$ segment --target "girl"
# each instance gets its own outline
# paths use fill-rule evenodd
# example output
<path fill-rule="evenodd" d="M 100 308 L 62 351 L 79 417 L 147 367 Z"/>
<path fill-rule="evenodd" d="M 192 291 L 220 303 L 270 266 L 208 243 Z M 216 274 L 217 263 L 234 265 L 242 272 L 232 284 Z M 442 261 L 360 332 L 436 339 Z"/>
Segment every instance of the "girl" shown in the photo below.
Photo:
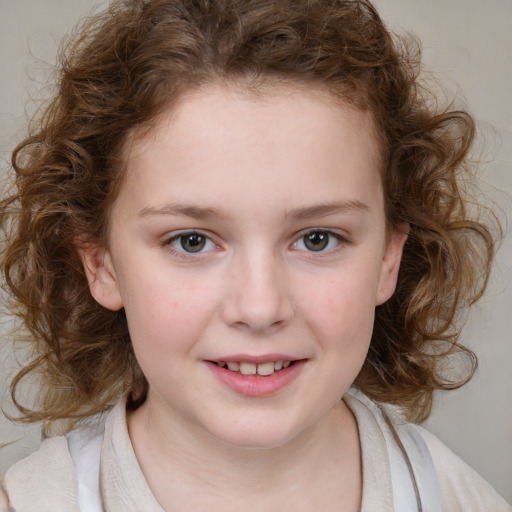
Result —
<path fill-rule="evenodd" d="M 468 380 L 476 362 L 472 353 L 458 342 L 457 313 L 482 295 L 489 273 L 494 244 L 490 227 L 468 214 L 462 181 L 467 179 L 465 160 L 475 129 L 468 113 L 435 110 L 419 87 L 413 48 L 393 40 L 370 2 L 334 0 L 129 0 L 113 2 L 106 12 L 90 20 L 66 52 L 57 93 L 33 134 L 14 151 L 15 189 L 2 203 L 2 222 L 7 238 L 2 263 L 13 306 L 33 338 L 34 358 L 12 381 L 12 398 L 26 421 L 43 421 L 47 434 L 59 424 L 67 434 L 46 439 L 38 452 L 9 469 L 4 480 L 4 509 L 45 511 L 280 510 L 288 506 L 300 511 L 512 510 L 493 489 L 429 433 L 401 418 L 417 423 L 429 415 L 435 390 L 456 388 Z M 41 376 L 41 400 L 31 409 L 20 403 L 18 391 L 24 376 Z M 455 353 L 469 363 L 468 374 L 457 378 L 444 370 Z"/>

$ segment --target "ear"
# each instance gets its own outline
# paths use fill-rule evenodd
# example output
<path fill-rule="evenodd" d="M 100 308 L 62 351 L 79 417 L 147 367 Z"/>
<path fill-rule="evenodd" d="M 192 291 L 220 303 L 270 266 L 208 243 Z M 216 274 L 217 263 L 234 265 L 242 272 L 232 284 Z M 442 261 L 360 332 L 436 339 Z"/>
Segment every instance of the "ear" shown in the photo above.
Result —
<path fill-rule="evenodd" d="M 404 246 L 408 236 L 409 228 L 408 224 L 402 224 L 393 229 L 388 241 L 382 262 L 376 298 L 376 305 L 380 305 L 387 301 L 393 294 L 395 290 Z"/>
<path fill-rule="evenodd" d="M 123 308 L 123 303 L 121 297 L 117 278 L 110 253 L 106 248 L 99 244 L 86 243 L 84 244 L 79 244 L 78 249 L 89 285 L 90 292 L 96 301 L 106 308 L 114 311 Z"/>

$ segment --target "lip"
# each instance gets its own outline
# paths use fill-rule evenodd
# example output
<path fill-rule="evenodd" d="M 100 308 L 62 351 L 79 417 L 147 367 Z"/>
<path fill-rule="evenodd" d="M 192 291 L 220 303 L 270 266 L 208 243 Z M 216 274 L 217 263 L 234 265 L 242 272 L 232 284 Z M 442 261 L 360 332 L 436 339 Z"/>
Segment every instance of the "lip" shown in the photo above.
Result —
<path fill-rule="evenodd" d="M 297 361 L 305 359 L 299 356 L 279 354 L 250 355 L 246 354 L 235 354 L 229 356 L 210 359 L 208 361 L 215 362 L 246 362 L 256 364 L 260 364 L 272 361 Z"/>
<path fill-rule="evenodd" d="M 242 395 L 249 397 L 264 397 L 276 394 L 293 382 L 300 374 L 303 370 L 307 362 L 307 359 L 294 359 L 289 356 L 276 355 L 254 356 L 250 357 L 246 355 L 237 355 L 224 359 L 204 361 L 207 366 L 216 378 L 224 385 L 236 393 Z M 215 361 L 233 362 L 238 361 L 249 362 L 256 364 L 278 360 L 292 360 L 293 364 L 268 376 L 250 375 L 243 375 L 218 366 Z"/>

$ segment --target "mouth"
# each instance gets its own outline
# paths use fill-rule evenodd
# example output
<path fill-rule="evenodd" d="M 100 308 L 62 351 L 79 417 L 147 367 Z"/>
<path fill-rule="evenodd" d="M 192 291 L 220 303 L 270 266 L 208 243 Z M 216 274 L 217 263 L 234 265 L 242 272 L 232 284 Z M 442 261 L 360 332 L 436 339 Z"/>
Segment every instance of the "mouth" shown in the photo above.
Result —
<path fill-rule="evenodd" d="M 279 354 L 253 357 L 255 356 L 240 355 L 223 359 L 205 360 L 213 374 L 218 380 L 237 394 L 249 397 L 265 397 L 275 395 L 287 387 L 302 374 L 309 359 L 296 359 Z"/>
<path fill-rule="evenodd" d="M 243 361 L 211 361 L 219 367 L 234 373 L 238 373 L 247 376 L 251 375 L 265 377 L 270 376 L 294 365 L 298 361 L 282 360 L 271 361 L 260 363 L 255 363 Z"/>

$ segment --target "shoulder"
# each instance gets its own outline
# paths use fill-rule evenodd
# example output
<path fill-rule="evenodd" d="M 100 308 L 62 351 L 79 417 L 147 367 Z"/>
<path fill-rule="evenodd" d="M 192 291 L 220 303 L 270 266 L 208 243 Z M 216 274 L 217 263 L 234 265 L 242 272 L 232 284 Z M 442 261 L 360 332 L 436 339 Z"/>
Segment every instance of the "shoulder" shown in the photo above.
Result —
<path fill-rule="evenodd" d="M 9 500 L 10 505 L 14 510 L 21 511 L 56 512 L 79 512 L 77 504 L 77 490 L 74 467 L 69 451 L 66 437 L 59 436 L 43 441 L 38 451 L 18 462 L 7 471 L 4 480 L 4 488 Z M 5 496 L 3 501 L 7 501 Z"/>
<path fill-rule="evenodd" d="M 477 472 L 456 455 L 433 434 L 421 427 L 415 425 L 414 427 L 420 434 L 429 448 L 436 470 L 441 490 L 444 510 L 456 512 L 512 512 L 512 506 L 508 505 L 505 501 L 488 482 L 483 479 Z"/>

